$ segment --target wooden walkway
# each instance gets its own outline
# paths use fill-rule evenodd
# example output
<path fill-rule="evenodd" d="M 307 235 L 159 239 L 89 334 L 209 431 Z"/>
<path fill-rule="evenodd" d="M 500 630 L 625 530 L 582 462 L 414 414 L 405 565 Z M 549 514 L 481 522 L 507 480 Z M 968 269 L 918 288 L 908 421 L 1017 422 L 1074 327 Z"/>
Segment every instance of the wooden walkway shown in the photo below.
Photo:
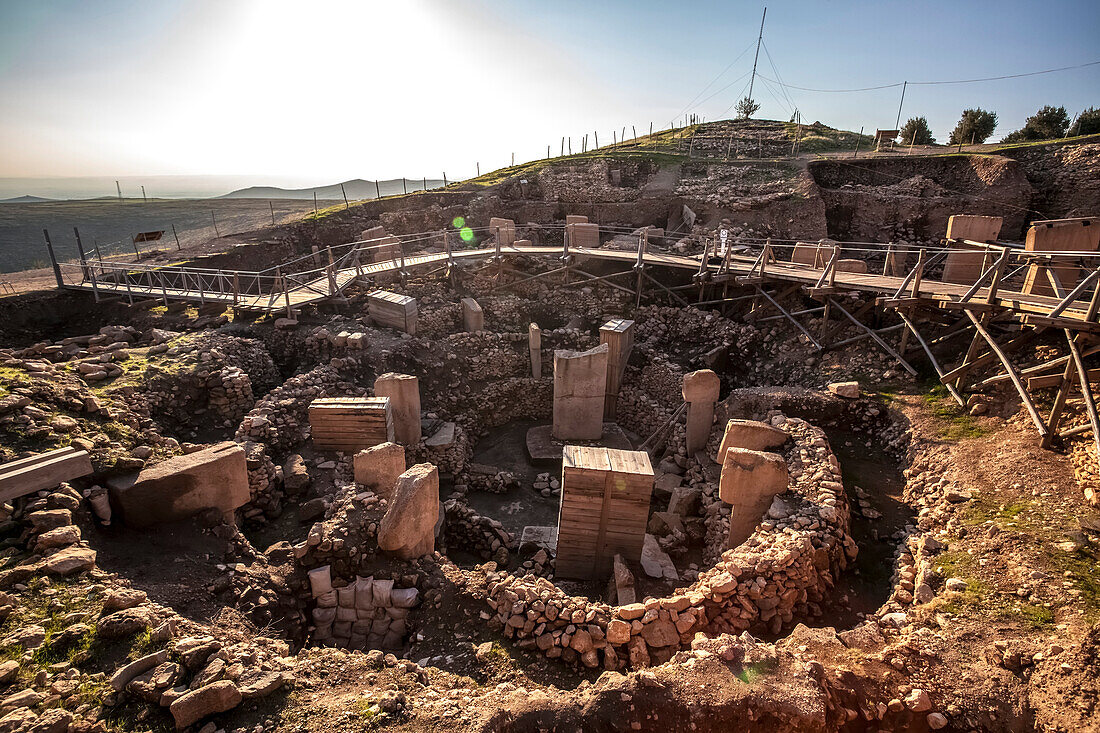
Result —
<path fill-rule="evenodd" d="M 680 255 L 649 251 L 647 229 L 638 236 L 637 250 L 570 247 L 568 226 L 563 245 L 521 246 L 496 244 L 452 252 L 447 236 L 439 232 L 388 239 L 381 244 L 354 243 L 310 255 L 259 273 L 88 261 L 53 265 L 59 287 L 105 296 L 224 304 L 228 307 L 288 313 L 341 295 L 352 283 L 368 284 L 378 276 L 428 274 L 487 262 L 481 269 L 495 270 L 491 292 L 541 278 L 563 288 L 601 282 L 633 296 L 637 307 L 645 296 L 689 306 L 726 309 L 734 302 L 752 300 L 749 318 L 787 321 L 819 352 L 867 339 L 914 376 L 913 355 L 924 355 L 952 397 L 965 408 L 964 388 L 981 390 L 1002 381 L 1012 383 L 1046 447 L 1058 440 L 1091 431 L 1100 457 L 1100 423 L 1091 384 L 1097 372 L 1086 368 L 1084 359 L 1100 352 L 1100 260 L 1094 251 L 1035 251 L 1004 243 L 952 240 L 938 249 L 919 250 L 915 266 L 897 266 L 904 256 L 894 252 L 893 245 L 854 246 L 843 251 L 838 244 L 763 244 L 755 258 L 742 246 L 719 250 L 706 239 L 702 255 Z M 1021 369 L 1014 364 L 1010 355 L 1040 334 L 1065 336 L 1067 353 Z M 971 285 L 942 280 L 937 265 L 962 251 L 981 255 L 970 267 Z M 535 273 L 504 265 L 507 259 L 534 258 L 552 263 Z M 1041 414 L 1033 390 L 1055 387 L 1054 404 L 1047 415 Z M 1059 429 L 1067 407 L 1077 405 L 1089 424 Z M 404 246 L 441 240 L 443 251 L 404 256 Z M 782 303 L 799 293 L 820 305 L 791 312 Z M 653 277 L 653 270 L 691 272 L 690 280 Z M 976 369 L 999 365 L 1001 371 L 978 382 L 972 379 Z M 814 264 L 804 264 L 796 254 L 799 247 L 811 248 Z M 584 269 L 591 260 L 613 265 L 595 274 Z M 394 258 L 366 264 L 364 258 L 396 254 Z M 854 292 L 865 296 L 855 305 L 844 296 Z M 806 324 L 799 320 L 807 315 L 821 316 Z M 885 274 L 870 272 L 870 260 Z M 607 229 L 621 243 L 623 234 Z M 317 266 L 327 254 L 328 265 Z"/>
<path fill-rule="evenodd" d="M 838 271 L 831 273 L 828 288 L 820 287 L 823 270 L 814 266 L 778 261 L 769 262 L 762 278 L 759 272 L 759 258 L 732 255 L 723 262 L 702 264 L 702 257 L 648 252 L 641 253 L 620 250 L 577 248 L 566 249 L 561 246 L 503 246 L 442 253 L 424 254 L 339 269 L 301 282 L 290 275 L 269 276 L 276 287 L 281 276 L 285 284 L 260 294 L 234 291 L 233 281 L 254 279 L 259 273 L 224 271 L 196 271 L 187 278 L 188 268 L 153 268 L 127 263 L 93 268 L 99 275 L 61 284 L 63 288 L 140 299 L 160 299 L 223 304 L 240 308 L 276 312 L 314 304 L 338 295 L 356 281 L 366 282 L 377 276 L 407 273 L 499 257 L 525 257 L 550 258 L 571 255 L 580 260 L 589 259 L 650 267 L 667 267 L 701 274 L 712 284 L 752 285 L 746 278 L 795 284 L 825 292 L 857 291 L 883 297 L 882 306 L 913 305 L 914 298 L 945 309 L 962 302 L 985 303 L 991 289 L 987 286 L 974 291 L 966 285 L 922 279 L 914 292 L 907 292 L 905 300 L 890 298 L 912 279 L 887 275 Z M 1020 315 L 1048 316 L 1064 299 L 1032 294 L 1007 288 L 998 288 L 992 303 Z M 1059 312 L 1060 320 L 1084 322 L 1090 305 L 1085 298 L 1072 300 Z M 174 271 L 184 276 L 172 278 Z"/>

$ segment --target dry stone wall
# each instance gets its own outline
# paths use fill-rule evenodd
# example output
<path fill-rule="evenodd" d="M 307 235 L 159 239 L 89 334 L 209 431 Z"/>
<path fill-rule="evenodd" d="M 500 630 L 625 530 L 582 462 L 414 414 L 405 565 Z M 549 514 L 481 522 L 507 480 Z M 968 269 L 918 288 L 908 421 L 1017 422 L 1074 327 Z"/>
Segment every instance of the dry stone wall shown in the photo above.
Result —
<path fill-rule="evenodd" d="M 468 505 L 452 498 L 444 504 L 446 513 L 444 528 L 445 541 L 448 547 L 470 552 L 486 560 L 492 560 L 501 565 L 508 564 L 510 553 L 517 551 L 516 539 L 496 520 L 479 514 Z"/>
<path fill-rule="evenodd" d="M 236 432 L 235 439 L 240 442 L 251 441 L 263 443 L 276 455 L 286 451 L 307 439 L 309 427 L 308 416 L 308 406 L 315 398 L 330 396 L 366 396 L 370 391 L 346 380 L 339 370 L 330 365 L 323 365 L 291 378 L 259 400 L 243 419 Z"/>
<path fill-rule="evenodd" d="M 772 423 L 791 434 L 794 444 L 786 456 L 791 476 L 790 489 L 781 496 L 787 509 L 767 518 L 742 546 L 724 552 L 714 567 L 701 574 L 694 584 L 670 597 L 615 607 L 567 595 L 547 579 L 493 571 L 488 574 L 488 603 L 494 614 L 492 621 L 521 647 L 537 649 L 548 657 L 591 668 L 643 667 L 666 661 L 679 649 L 688 648 L 695 633 L 738 633 L 758 624 L 776 632 L 799 616 L 814 614 L 839 573 L 856 554 L 856 545 L 848 533 L 848 510 L 837 462 L 822 431 L 799 419 L 776 420 Z"/>

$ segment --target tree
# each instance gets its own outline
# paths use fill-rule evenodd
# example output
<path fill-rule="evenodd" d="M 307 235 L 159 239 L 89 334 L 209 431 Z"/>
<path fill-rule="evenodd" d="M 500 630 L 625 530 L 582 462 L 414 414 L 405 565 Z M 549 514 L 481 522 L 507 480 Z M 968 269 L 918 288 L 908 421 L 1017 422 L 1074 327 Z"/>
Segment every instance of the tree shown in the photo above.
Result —
<path fill-rule="evenodd" d="M 950 136 L 949 145 L 970 144 L 978 144 L 982 143 L 991 136 L 997 125 L 997 113 L 978 108 L 964 110 L 960 119 Z"/>
<path fill-rule="evenodd" d="M 926 118 L 922 116 L 918 117 L 910 118 L 900 130 L 900 137 L 902 144 L 930 145 L 935 142 L 934 138 L 928 126 Z"/>
<path fill-rule="evenodd" d="M 1072 136 L 1086 135 L 1100 133 L 1100 109 L 1090 108 L 1082 111 L 1078 116 L 1072 127 L 1070 128 L 1069 133 Z"/>
<path fill-rule="evenodd" d="M 1039 109 L 1036 114 L 1027 118 L 1023 127 L 1005 137 L 1003 142 L 1014 142 L 1044 140 L 1063 137 L 1066 133 L 1070 122 L 1068 114 L 1064 107 L 1053 107 L 1048 105 Z"/>
<path fill-rule="evenodd" d="M 736 104 L 737 119 L 742 120 L 747 120 L 760 109 L 760 104 L 748 97 L 745 97 Z"/>

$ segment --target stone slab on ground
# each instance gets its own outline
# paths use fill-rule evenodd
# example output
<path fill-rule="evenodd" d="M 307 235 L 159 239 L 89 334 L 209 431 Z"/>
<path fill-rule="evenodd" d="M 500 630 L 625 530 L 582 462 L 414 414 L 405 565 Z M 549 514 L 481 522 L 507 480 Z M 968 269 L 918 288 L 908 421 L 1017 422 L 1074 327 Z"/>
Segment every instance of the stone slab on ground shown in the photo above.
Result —
<path fill-rule="evenodd" d="M 250 500 L 250 494 L 245 453 L 240 445 L 230 440 L 196 452 L 174 457 L 129 476 L 118 477 L 109 483 L 111 501 L 128 526 L 145 527 L 185 519 L 202 510 L 212 508 L 222 511 L 227 517 Z"/>
<path fill-rule="evenodd" d="M 525 526 L 522 531 L 519 549 L 520 556 L 532 555 L 543 549 L 552 554 L 556 553 L 558 537 L 558 528 L 554 526 Z"/>
<path fill-rule="evenodd" d="M 563 448 L 566 444 L 573 445 L 579 444 L 603 447 L 619 450 L 633 450 L 633 445 L 623 430 L 616 423 L 604 422 L 603 427 L 603 435 L 599 440 L 591 441 L 583 441 L 571 440 L 560 441 L 553 438 L 552 433 L 552 425 L 542 425 L 533 427 L 528 430 L 526 440 L 527 451 L 532 462 L 537 463 L 543 462 L 556 463 L 561 461 Z"/>

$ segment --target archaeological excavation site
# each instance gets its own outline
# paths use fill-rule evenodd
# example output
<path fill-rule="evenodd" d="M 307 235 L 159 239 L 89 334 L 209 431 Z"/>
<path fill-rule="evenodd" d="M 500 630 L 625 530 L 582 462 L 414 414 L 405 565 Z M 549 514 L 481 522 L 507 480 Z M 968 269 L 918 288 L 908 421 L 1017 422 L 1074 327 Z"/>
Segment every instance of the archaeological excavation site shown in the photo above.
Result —
<path fill-rule="evenodd" d="M 1100 728 L 1100 425 L 1092 385 L 1100 380 L 1100 147 L 1097 135 L 972 153 L 866 152 L 857 157 L 790 158 L 793 124 L 724 120 L 504 169 L 442 188 L 323 208 L 295 221 L 185 248 L 104 257 L 72 227 L 54 226 L 42 238 L 47 286 L 0 301 L 0 733 L 352 731 L 1086 731 Z M 797 132 L 825 142 L 841 133 L 818 123 Z"/>

